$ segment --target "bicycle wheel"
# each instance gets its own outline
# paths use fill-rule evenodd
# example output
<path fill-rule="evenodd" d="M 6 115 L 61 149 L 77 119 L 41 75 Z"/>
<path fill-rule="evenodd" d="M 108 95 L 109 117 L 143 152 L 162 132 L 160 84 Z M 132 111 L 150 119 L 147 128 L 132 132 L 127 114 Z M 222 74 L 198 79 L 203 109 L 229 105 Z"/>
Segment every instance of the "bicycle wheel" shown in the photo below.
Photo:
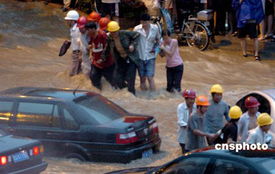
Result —
<path fill-rule="evenodd" d="M 208 47 L 210 39 L 208 34 L 208 30 L 207 29 L 203 24 L 199 23 L 196 22 L 193 28 L 191 29 L 193 30 L 188 32 L 190 33 L 186 33 L 188 37 L 186 39 L 188 46 L 192 47 L 195 46 L 200 50 L 203 51 Z"/>

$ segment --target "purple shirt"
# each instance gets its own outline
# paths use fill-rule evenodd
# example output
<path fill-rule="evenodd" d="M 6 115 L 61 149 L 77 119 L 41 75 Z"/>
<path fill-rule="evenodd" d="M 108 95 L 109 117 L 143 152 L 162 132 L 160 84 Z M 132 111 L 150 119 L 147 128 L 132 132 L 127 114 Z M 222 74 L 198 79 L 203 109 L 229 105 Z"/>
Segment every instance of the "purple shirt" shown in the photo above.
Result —
<path fill-rule="evenodd" d="M 171 56 L 167 55 L 166 56 L 167 62 L 166 66 L 169 67 L 175 67 L 179 65 L 183 64 L 183 61 L 179 53 L 178 42 L 176 39 L 171 39 L 170 45 L 165 45 L 165 48 L 171 52 L 172 54 Z"/>

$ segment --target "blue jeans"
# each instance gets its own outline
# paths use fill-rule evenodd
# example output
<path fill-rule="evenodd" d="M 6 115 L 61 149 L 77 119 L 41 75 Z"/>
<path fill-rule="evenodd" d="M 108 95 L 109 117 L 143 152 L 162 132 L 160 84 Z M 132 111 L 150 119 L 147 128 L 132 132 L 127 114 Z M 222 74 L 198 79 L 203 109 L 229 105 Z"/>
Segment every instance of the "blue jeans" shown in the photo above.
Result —
<path fill-rule="evenodd" d="M 155 72 L 155 61 L 156 59 L 154 58 L 152 59 L 146 60 L 142 60 L 138 69 L 139 75 L 141 77 L 153 77 Z"/>

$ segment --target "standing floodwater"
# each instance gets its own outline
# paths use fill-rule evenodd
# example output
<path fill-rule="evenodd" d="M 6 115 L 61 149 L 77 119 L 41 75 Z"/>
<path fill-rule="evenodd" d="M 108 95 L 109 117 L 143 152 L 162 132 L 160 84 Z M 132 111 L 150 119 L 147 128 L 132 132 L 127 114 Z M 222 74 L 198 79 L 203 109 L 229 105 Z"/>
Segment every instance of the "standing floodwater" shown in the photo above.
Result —
<path fill-rule="evenodd" d="M 0 0 L 0 82 L 1 80 L 0 90 L 20 86 L 32 86 L 70 88 L 77 88 L 97 91 L 85 77 L 84 75 L 79 75 L 72 77 L 68 77 L 68 68 L 70 64 L 70 51 L 63 57 L 58 57 L 59 49 L 64 40 L 69 38 L 69 30 L 66 26 L 63 19 L 65 15 L 60 8 L 54 5 L 50 4 L 46 6 L 41 2 L 21 2 L 10 0 Z M 217 43 L 208 50 L 204 52 L 199 51 L 195 48 L 181 47 L 180 52 L 183 58 L 185 66 L 182 83 L 182 88 L 192 88 L 199 94 L 209 95 L 209 89 L 213 84 L 218 83 L 222 85 L 225 91 L 223 99 L 232 105 L 245 93 L 251 90 L 255 90 L 273 88 L 275 83 L 275 71 L 274 50 L 275 46 L 266 44 L 266 48 L 263 51 L 263 43 L 261 45 L 263 62 L 255 62 L 253 57 L 244 58 L 241 56 L 241 51 L 238 38 L 225 37 L 217 38 Z M 142 159 L 134 161 L 130 164 L 88 163 L 83 163 L 79 164 L 65 159 L 46 158 L 49 165 L 45 173 L 69 173 L 73 174 L 78 173 L 102 173 L 119 169 L 144 166 L 160 165 L 180 155 L 181 151 L 177 141 L 177 125 L 176 106 L 184 100 L 180 95 L 174 95 L 166 92 L 166 78 L 165 59 L 158 57 L 156 66 L 155 81 L 157 89 L 156 93 L 145 93 L 140 91 L 139 86 L 139 80 L 138 76 L 136 80 L 137 97 L 135 97 L 126 90 L 118 91 L 113 91 L 108 83 L 104 82 L 102 94 L 123 107 L 132 112 L 146 114 L 155 116 L 158 122 L 160 131 L 160 135 L 162 139 L 161 152 L 148 159 Z M 252 52 L 252 46 L 249 44 L 249 51 Z"/>

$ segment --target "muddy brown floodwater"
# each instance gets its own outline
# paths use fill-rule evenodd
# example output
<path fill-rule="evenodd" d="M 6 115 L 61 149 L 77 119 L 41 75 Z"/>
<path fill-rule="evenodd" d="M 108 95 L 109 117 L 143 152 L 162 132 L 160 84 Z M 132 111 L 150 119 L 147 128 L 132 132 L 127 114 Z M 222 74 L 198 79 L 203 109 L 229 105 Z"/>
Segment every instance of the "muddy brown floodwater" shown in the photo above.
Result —
<path fill-rule="evenodd" d="M 79 75 L 74 77 L 68 77 L 68 69 L 70 62 L 70 54 L 67 53 L 64 57 L 58 57 L 59 49 L 64 39 L 68 38 L 68 29 L 65 25 L 63 18 L 65 14 L 57 7 L 53 5 L 46 6 L 40 2 L 30 2 L 26 3 L 10 0 L 0 0 L 0 83 L 1 81 L 0 90 L 18 86 L 63 87 L 75 88 L 78 86 L 82 89 L 97 91 L 83 75 Z M 223 37 L 217 37 L 217 42 L 211 46 L 207 51 L 201 52 L 194 48 L 185 47 L 181 47 L 181 54 L 184 60 L 184 75 L 182 83 L 182 88 L 191 88 L 197 91 L 198 94 L 205 94 L 209 96 L 209 89 L 213 83 L 220 83 L 224 88 L 224 100 L 232 105 L 244 94 L 248 91 L 266 89 L 274 87 L 275 68 L 275 55 L 274 51 L 275 47 L 275 43 L 261 43 L 261 54 L 263 58 L 263 62 L 255 62 L 253 57 L 246 58 L 242 57 L 239 43 L 236 38 L 227 36 Z M 159 125 L 160 134 L 162 141 L 161 152 L 150 158 L 135 160 L 128 164 L 106 163 L 96 163 L 92 162 L 82 163 L 76 163 L 65 159 L 49 158 L 45 158 L 49 165 L 44 174 L 61 173 L 61 174 L 90 173 L 96 174 L 121 169 L 135 167 L 160 165 L 179 156 L 180 150 L 177 140 L 176 106 L 184 100 L 180 95 L 174 94 L 170 94 L 165 91 L 166 82 L 165 67 L 165 59 L 158 57 L 156 67 L 156 73 L 155 78 L 157 89 L 156 93 L 149 93 L 141 92 L 138 87 L 139 81 L 137 77 L 137 97 L 134 97 L 125 90 L 119 91 L 113 91 L 104 81 L 104 89 L 101 94 L 130 111 L 133 112 L 147 114 L 155 116 Z M 249 45 L 250 53 L 252 53 L 252 45 Z"/>

